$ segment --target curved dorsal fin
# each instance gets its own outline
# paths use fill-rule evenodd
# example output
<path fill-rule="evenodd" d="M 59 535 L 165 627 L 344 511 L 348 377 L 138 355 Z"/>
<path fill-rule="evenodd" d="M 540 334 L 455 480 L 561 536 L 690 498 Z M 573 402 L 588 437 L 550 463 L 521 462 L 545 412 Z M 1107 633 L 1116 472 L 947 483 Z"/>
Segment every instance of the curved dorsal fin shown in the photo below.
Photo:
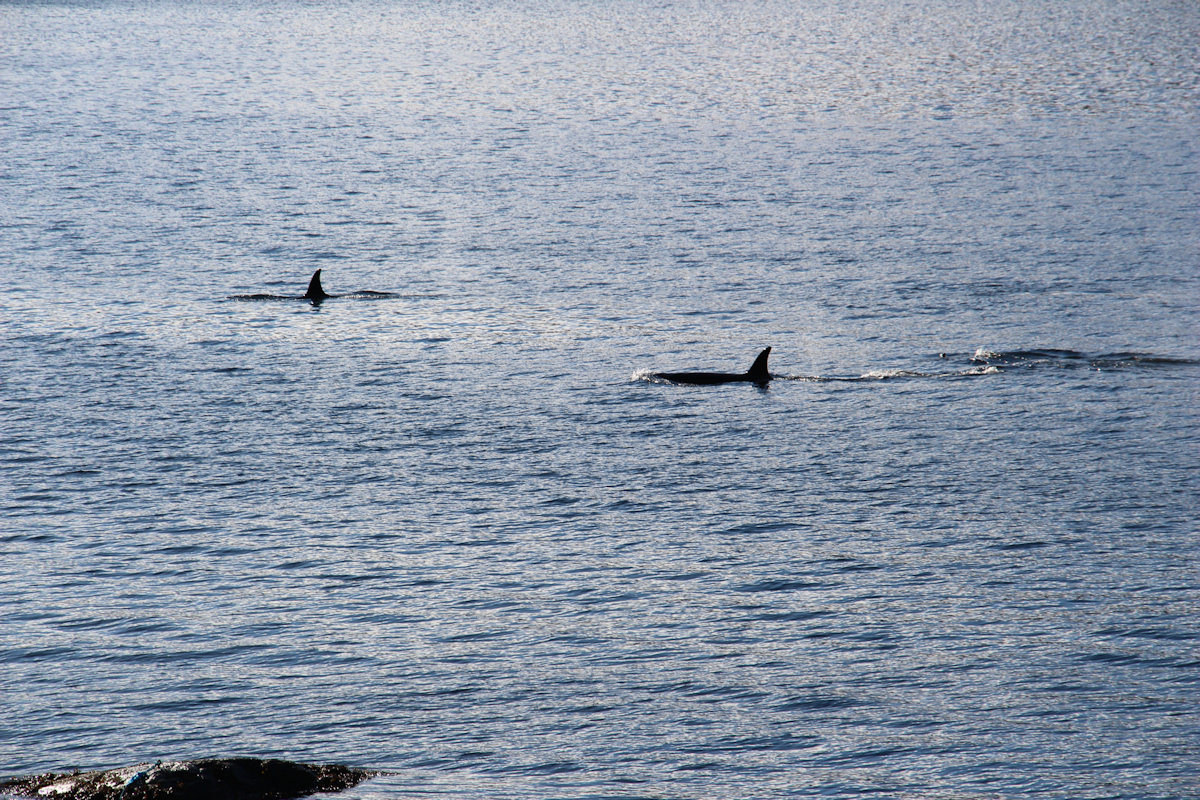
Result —
<path fill-rule="evenodd" d="M 320 277 L 321 273 L 321 269 L 317 269 L 311 278 L 310 283 L 304 297 L 314 303 L 318 303 L 329 297 L 323 289 Z"/>
<path fill-rule="evenodd" d="M 758 356 L 751 367 L 747 372 L 747 376 L 754 380 L 770 380 L 770 374 L 768 368 L 768 359 L 772 348 L 767 346 Z"/>

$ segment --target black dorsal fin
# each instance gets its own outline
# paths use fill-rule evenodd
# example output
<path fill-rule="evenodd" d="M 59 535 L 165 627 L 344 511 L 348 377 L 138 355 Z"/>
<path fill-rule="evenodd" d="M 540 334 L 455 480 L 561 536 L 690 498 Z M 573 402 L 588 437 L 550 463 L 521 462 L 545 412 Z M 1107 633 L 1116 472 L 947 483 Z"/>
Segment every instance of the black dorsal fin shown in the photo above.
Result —
<path fill-rule="evenodd" d="M 768 359 L 772 348 L 767 346 L 758 356 L 751 367 L 746 374 L 750 379 L 758 381 L 766 381 L 772 379 L 768 369 Z"/>
<path fill-rule="evenodd" d="M 323 289 L 321 282 L 321 269 L 317 269 L 311 278 L 310 283 L 304 297 L 314 303 L 318 303 L 329 297 Z"/>

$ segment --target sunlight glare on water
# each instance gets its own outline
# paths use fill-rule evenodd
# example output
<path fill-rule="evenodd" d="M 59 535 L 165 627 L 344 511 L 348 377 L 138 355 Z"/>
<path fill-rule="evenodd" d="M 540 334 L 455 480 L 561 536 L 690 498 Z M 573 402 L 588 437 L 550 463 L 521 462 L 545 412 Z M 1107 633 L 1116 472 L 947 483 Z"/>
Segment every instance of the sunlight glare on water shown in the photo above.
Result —
<path fill-rule="evenodd" d="M 1195 6 L 1173 2 L 729 3 L 127 2 L 1 3 L 0 253 L 6 266 L 0 375 L 0 682 L 8 724 L 0 727 L 0 775 L 237 754 L 388 769 L 341 797 L 366 800 L 428 795 L 470 797 L 1195 797 L 1196 745 L 1198 324 Z M 658 372 L 744 372 L 767 345 L 775 381 L 694 387 L 650 377 Z M 330 298 L 316 306 L 300 298 L 317 268 Z"/>

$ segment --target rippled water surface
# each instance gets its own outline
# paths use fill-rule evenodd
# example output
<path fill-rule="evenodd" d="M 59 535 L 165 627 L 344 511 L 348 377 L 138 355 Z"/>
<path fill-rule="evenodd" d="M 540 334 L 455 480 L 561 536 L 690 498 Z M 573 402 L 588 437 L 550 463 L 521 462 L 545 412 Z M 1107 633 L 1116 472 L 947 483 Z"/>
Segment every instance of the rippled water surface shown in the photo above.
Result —
<path fill-rule="evenodd" d="M 1200 264 L 1197 210 L 1200 6 L 1173 2 L 834 3 L 0 2 L 0 324 L 0 775 L 227 754 L 341 762 L 393 771 L 343 795 L 360 800 L 422 796 L 540 798 L 1010 797 L 1182 798 L 1200 795 L 1198 524 L 1200 517 Z M 655 380 L 651 372 L 744 369 L 769 344 L 776 381 L 695 387 Z M 299 298 L 317 268 L 331 298 L 316 306 Z"/>

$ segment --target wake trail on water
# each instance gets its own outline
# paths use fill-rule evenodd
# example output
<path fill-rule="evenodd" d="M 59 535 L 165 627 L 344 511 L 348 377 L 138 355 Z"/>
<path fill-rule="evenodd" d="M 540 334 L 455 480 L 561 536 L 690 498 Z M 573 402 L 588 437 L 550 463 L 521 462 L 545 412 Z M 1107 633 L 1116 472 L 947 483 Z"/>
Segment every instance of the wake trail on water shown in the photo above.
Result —
<path fill-rule="evenodd" d="M 968 362 L 963 366 L 941 369 L 890 368 L 873 370 L 857 375 L 813 375 L 773 373 L 772 380 L 824 383 L 863 383 L 912 379 L 966 379 L 993 376 L 1020 370 L 1060 369 L 1102 372 L 1146 368 L 1180 368 L 1200 366 L 1200 359 L 1133 352 L 1120 352 L 1092 355 L 1072 350 L 1047 348 L 1004 351 L 999 352 L 980 348 L 969 354 L 939 354 L 933 358 L 943 362 Z M 632 377 L 642 380 L 650 380 L 655 376 L 648 371 L 639 371 Z"/>
<path fill-rule="evenodd" d="M 330 299 L 374 300 L 404 298 L 409 299 L 430 299 L 428 295 L 404 295 L 392 292 L 382 292 L 367 290 L 362 290 L 344 294 L 332 295 L 327 295 L 322 301 Z M 227 301 L 253 302 L 298 301 L 311 301 L 311 299 L 302 295 L 246 294 L 227 296 Z M 439 294 L 432 297 L 440 297 Z"/>
<path fill-rule="evenodd" d="M 786 380 L 806 382 L 871 382 L 900 379 L 941 379 L 966 378 L 1000 374 L 1002 370 L 992 365 L 962 370 L 939 372 L 933 372 L 903 369 L 873 370 L 858 376 L 817 376 L 774 374 L 774 380 Z"/>
<path fill-rule="evenodd" d="M 1135 352 L 1119 352 L 1097 355 L 1089 355 L 1078 351 L 1058 349 L 1036 349 L 995 352 L 979 347 L 970 358 L 973 363 L 993 366 L 1037 368 L 1041 367 L 1080 368 L 1095 370 L 1128 369 L 1142 366 L 1153 367 L 1200 366 L 1200 360 Z"/>

